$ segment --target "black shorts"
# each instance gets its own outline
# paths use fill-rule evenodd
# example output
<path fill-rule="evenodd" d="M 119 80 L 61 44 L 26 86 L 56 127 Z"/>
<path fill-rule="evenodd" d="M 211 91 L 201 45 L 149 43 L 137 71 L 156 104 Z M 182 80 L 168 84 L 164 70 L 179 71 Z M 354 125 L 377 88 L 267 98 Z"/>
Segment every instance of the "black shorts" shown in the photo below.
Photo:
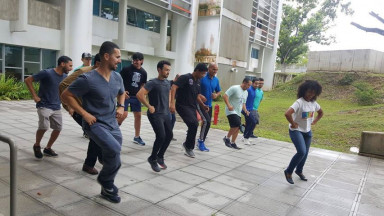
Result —
<path fill-rule="evenodd" d="M 236 114 L 230 114 L 232 115 L 228 115 L 227 117 L 231 128 L 235 128 L 240 127 L 241 123 L 241 117 Z"/>

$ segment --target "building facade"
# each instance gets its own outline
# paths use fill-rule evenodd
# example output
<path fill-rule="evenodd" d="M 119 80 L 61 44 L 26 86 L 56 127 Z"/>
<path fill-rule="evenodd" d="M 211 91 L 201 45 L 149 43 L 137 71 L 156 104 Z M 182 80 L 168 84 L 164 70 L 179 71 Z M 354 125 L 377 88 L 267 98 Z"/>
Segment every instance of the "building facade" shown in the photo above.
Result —
<path fill-rule="evenodd" d="M 280 26 L 280 22 L 282 11 L 282 0 L 199 0 L 199 13 L 197 29 L 196 52 L 195 54 L 197 62 L 217 62 L 219 66 L 219 71 L 218 75 L 224 88 L 225 89 L 234 84 L 239 84 L 245 76 L 251 77 L 262 77 L 266 80 L 264 88 L 267 90 L 272 88 L 273 78 L 277 48 L 277 43 Z"/>
<path fill-rule="evenodd" d="M 271 77 L 270 83 L 272 83 L 281 8 L 281 0 L 128 0 L 0 0 L 0 73 L 13 76 L 20 80 L 42 69 L 56 66 L 56 58 L 61 55 L 67 55 L 73 59 L 74 67 L 81 66 L 81 54 L 86 51 L 95 55 L 104 41 L 113 41 L 120 46 L 122 53 L 122 63 L 119 68 L 130 65 L 130 58 L 133 52 L 142 52 L 145 58 L 143 67 L 147 70 L 149 78 L 157 77 L 156 65 L 159 60 L 166 59 L 172 63 L 171 79 L 177 73 L 182 74 L 192 72 L 195 64 L 199 62 L 209 62 L 216 61 L 220 67 L 218 75 L 224 88 L 237 84 L 246 76 L 261 76 L 266 78 L 266 87 L 269 88 L 267 78 Z"/>

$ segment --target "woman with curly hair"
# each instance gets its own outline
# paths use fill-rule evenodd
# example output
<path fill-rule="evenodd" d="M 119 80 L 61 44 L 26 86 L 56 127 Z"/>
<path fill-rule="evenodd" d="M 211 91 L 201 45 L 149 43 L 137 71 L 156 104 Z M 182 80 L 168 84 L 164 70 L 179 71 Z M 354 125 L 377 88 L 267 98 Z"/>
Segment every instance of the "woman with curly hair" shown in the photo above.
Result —
<path fill-rule="evenodd" d="M 316 81 L 312 80 L 307 80 L 299 86 L 297 95 L 297 99 L 290 108 L 286 111 L 285 116 L 289 123 L 289 134 L 292 141 L 295 146 L 297 152 L 292 158 L 288 167 L 284 172 L 286 179 L 290 184 L 294 184 L 292 177 L 293 170 L 299 176 L 301 180 L 306 181 L 308 180 L 303 174 L 303 168 L 306 161 L 309 149 L 311 142 L 312 134 L 311 129 L 311 125 L 315 125 L 323 116 L 323 112 L 319 105 L 316 101 L 317 97 L 321 94 L 322 90 L 322 86 Z M 315 112 L 318 113 L 315 119 Z"/>

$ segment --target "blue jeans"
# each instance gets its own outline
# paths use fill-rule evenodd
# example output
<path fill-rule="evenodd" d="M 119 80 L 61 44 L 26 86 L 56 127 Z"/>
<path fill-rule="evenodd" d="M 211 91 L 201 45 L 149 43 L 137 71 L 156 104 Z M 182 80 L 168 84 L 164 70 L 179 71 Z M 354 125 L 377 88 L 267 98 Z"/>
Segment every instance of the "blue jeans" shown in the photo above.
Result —
<path fill-rule="evenodd" d="M 246 124 L 243 136 L 247 139 L 253 134 L 253 130 L 255 129 L 257 121 L 255 117 L 250 110 L 249 116 L 248 117 L 244 111 L 241 111 L 245 118 Z"/>
<path fill-rule="evenodd" d="M 84 130 L 90 138 L 90 139 L 94 140 L 97 145 L 101 148 L 103 157 L 103 166 L 99 174 L 98 178 L 104 187 L 111 188 L 114 182 L 114 179 L 121 165 L 120 156 L 121 147 L 122 143 L 122 136 L 121 132 L 119 128 L 112 128 L 104 124 L 97 122 L 90 126 L 85 122 L 83 122 L 83 128 Z"/>
<path fill-rule="evenodd" d="M 286 168 L 286 172 L 290 174 L 293 173 L 293 172 L 296 167 L 296 171 L 297 173 L 301 173 L 303 172 L 303 168 L 307 158 L 309 149 L 310 147 L 312 137 L 312 133 L 311 131 L 304 133 L 306 132 L 301 132 L 297 130 L 289 130 L 289 134 L 292 141 L 296 148 L 297 152 L 293 157 L 287 169 Z"/>

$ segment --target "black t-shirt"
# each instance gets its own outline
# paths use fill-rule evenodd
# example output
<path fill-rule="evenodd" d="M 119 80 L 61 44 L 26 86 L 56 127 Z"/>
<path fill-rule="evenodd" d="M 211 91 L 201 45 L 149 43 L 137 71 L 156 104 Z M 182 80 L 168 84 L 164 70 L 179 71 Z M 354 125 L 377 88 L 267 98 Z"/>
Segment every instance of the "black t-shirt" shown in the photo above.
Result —
<path fill-rule="evenodd" d="M 150 80 L 145 84 L 144 88 L 149 92 L 148 94 L 149 104 L 155 107 L 155 113 L 153 114 L 168 114 L 170 113 L 169 108 L 169 102 L 170 82 L 167 80 L 160 80 L 156 78 Z"/>
<path fill-rule="evenodd" d="M 124 86 L 125 90 L 129 92 L 129 96 L 136 96 L 137 93 L 140 89 L 142 84 L 145 84 L 147 81 L 147 73 L 144 69 L 144 68 L 137 69 L 132 65 L 128 66 L 130 67 L 124 67 L 120 73 L 120 74 L 123 79 Z"/>
<path fill-rule="evenodd" d="M 181 75 L 174 84 L 178 86 L 178 88 L 176 94 L 176 105 L 191 106 L 189 107 L 197 108 L 197 95 L 200 94 L 200 80 L 194 80 L 194 79 L 191 73 Z"/>

